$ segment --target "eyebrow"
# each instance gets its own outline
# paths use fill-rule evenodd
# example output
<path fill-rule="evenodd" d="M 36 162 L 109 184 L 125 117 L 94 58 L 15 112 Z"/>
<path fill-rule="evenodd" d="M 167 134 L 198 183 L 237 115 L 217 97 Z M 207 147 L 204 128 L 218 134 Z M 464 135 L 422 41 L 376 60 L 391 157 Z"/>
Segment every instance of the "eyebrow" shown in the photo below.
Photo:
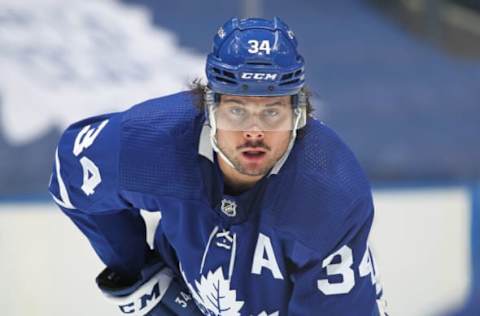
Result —
<path fill-rule="evenodd" d="M 280 101 L 275 101 L 277 102 L 270 103 L 265 105 L 266 107 L 277 106 L 284 106 L 285 104 L 284 102 Z"/>
<path fill-rule="evenodd" d="M 236 99 L 233 99 L 228 98 L 221 100 L 224 102 L 230 102 L 235 103 L 241 105 L 245 105 L 246 103 L 240 100 Z M 265 104 L 266 107 L 280 106 L 284 106 L 285 104 L 284 102 L 280 101 L 276 101 L 272 103 Z"/>
<path fill-rule="evenodd" d="M 223 99 L 222 102 L 231 102 L 236 103 L 242 105 L 246 104 L 245 103 L 237 99 L 233 99 L 225 98 L 227 99 Z"/>

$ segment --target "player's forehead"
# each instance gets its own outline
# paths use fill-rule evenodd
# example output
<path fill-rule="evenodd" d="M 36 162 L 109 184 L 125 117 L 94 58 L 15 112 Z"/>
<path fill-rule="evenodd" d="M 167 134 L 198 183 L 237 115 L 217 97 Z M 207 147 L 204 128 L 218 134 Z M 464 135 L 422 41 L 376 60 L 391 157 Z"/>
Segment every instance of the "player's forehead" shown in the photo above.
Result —
<path fill-rule="evenodd" d="M 244 96 L 232 95 L 222 94 L 220 97 L 220 102 L 223 103 L 247 104 L 270 105 L 291 105 L 291 96 Z"/>

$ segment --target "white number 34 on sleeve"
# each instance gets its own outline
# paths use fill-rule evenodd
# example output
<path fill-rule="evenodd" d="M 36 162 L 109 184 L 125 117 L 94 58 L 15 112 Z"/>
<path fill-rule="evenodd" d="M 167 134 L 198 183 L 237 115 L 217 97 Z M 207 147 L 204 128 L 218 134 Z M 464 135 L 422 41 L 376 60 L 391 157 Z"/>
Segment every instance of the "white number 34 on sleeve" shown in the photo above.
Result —
<path fill-rule="evenodd" d="M 353 256 L 352 249 L 346 245 L 340 248 L 340 249 L 323 260 L 322 264 L 322 268 L 326 268 L 327 276 L 339 275 L 342 277 L 342 281 L 333 283 L 326 279 L 321 279 L 317 281 L 317 286 L 320 291 L 326 295 L 348 294 L 355 285 L 354 269 L 352 269 L 353 261 Z M 359 267 L 359 273 L 360 277 L 364 277 L 371 273 L 371 279 L 373 285 L 376 282 L 375 277 L 375 270 L 373 266 L 373 259 L 368 247 L 367 247 Z M 334 258 L 339 258 L 340 259 L 338 263 L 332 263 Z"/>
<path fill-rule="evenodd" d="M 95 189 L 102 181 L 99 169 L 94 162 L 87 157 L 84 156 L 79 159 L 83 170 L 83 184 L 81 187 L 82 191 L 87 195 L 91 195 L 95 193 Z M 78 157 L 83 151 L 85 149 L 91 146 L 104 127 L 106 126 L 109 121 L 108 119 L 101 122 L 101 123 L 98 127 L 94 128 L 89 125 L 85 126 L 78 134 L 75 140 L 73 151 L 73 154 Z"/>

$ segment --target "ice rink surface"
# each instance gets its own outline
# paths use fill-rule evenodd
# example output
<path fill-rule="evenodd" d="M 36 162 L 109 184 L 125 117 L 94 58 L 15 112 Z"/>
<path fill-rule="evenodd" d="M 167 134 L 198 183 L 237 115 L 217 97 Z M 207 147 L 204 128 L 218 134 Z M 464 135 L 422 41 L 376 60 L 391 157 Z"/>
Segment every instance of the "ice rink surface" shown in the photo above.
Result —
<path fill-rule="evenodd" d="M 461 303 L 468 291 L 471 274 L 469 263 L 470 241 L 470 208 L 468 191 L 461 187 L 451 188 L 383 190 L 375 190 L 376 216 L 371 241 L 375 253 L 380 274 L 391 315 L 414 316 L 429 316 Z M 87 241 L 66 216 L 59 211 L 54 203 L 0 203 L 0 308 L 4 316 L 89 316 L 94 315 L 111 316 L 118 315 L 114 307 L 104 300 L 94 282 L 95 276 L 104 268 Z"/>

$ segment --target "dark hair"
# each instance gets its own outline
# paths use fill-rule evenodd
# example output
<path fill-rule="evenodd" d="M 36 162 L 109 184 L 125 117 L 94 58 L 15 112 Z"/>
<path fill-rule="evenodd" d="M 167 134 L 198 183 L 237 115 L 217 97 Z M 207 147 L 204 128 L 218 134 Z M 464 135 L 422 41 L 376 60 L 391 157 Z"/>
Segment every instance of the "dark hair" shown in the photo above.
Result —
<path fill-rule="evenodd" d="M 202 81 L 201 79 L 197 78 L 198 79 L 194 79 L 190 84 L 190 87 L 191 91 L 195 97 L 195 105 L 199 110 L 203 112 L 205 110 L 204 97 L 204 93 L 206 86 Z M 312 104 L 311 106 L 310 98 L 312 94 L 308 88 L 304 86 L 301 90 L 305 93 L 306 97 L 306 105 L 307 117 L 311 117 L 313 116 L 313 112 L 314 110 Z"/>

